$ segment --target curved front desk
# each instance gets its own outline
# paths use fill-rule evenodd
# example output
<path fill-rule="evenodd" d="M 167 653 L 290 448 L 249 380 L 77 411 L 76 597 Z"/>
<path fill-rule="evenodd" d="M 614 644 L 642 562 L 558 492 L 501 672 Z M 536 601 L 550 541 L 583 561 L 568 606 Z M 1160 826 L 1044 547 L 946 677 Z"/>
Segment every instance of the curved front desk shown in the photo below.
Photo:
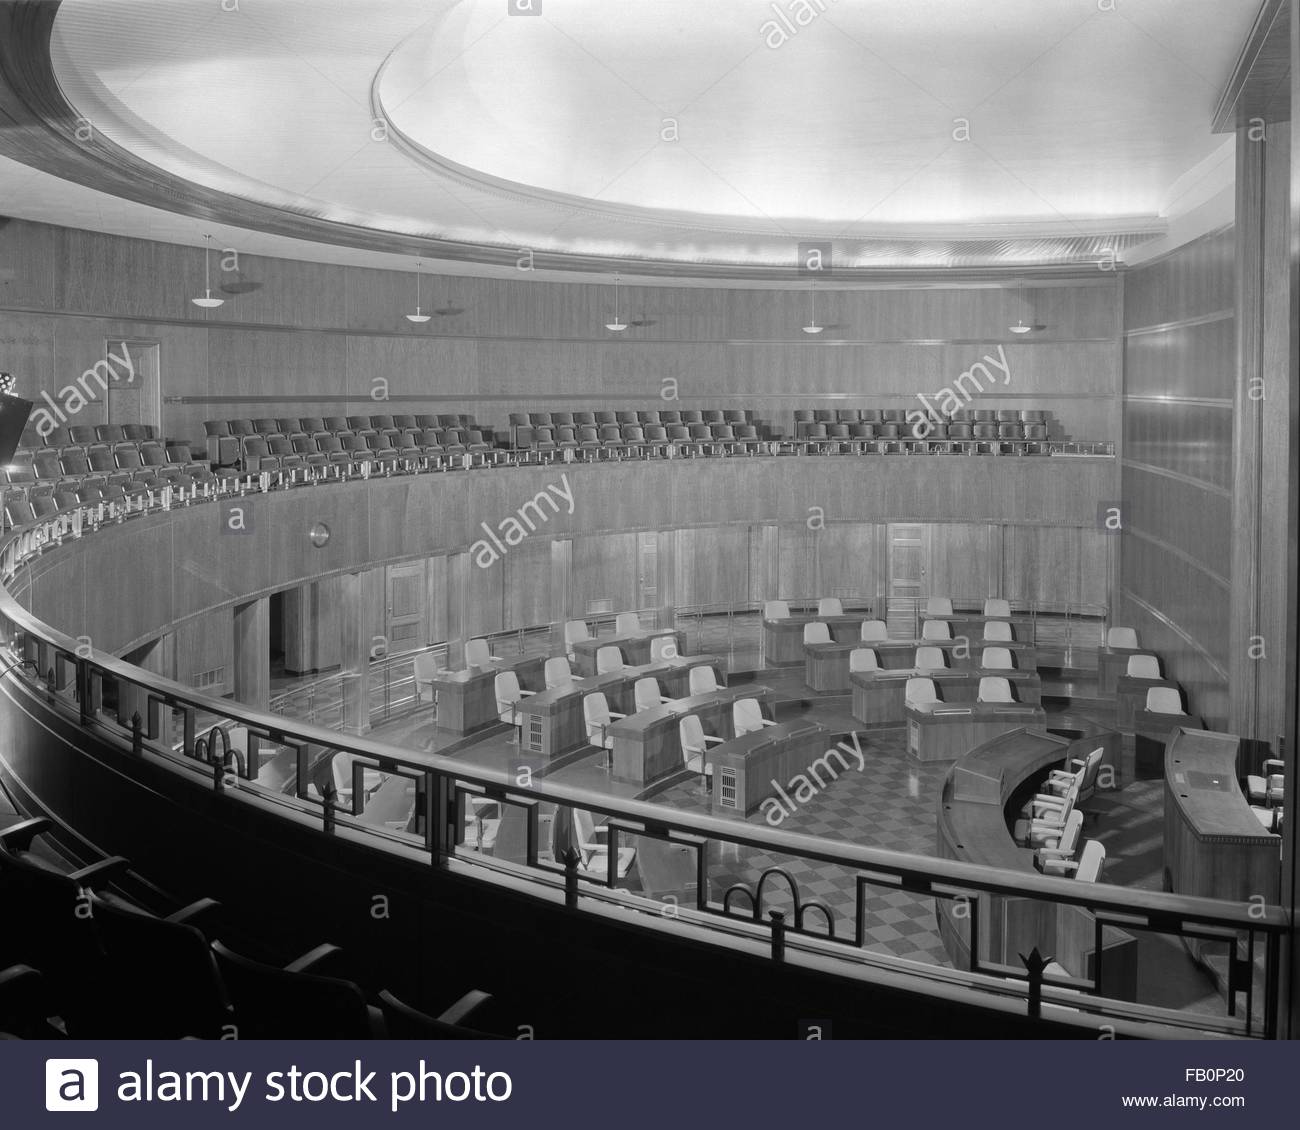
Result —
<path fill-rule="evenodd" d="M 1118 765 L 1121 735 L 1088 721 L 1070 720 L 1079 737 L 1071 739 L 1056 734 L 1021 729 L 999 736 L 973 749 L 953 766 L 943 784 L 937 814 L 939 856 L 1035 875 L 1034 850 L 1021 847 L 1013 841 L 1006 807 L 1052 768 L 1063 767 L 1070 759 L 1081 759 L 1098 746 L 1106 750 L 1102 765 Z M 1000 965 L 1023 971 L 1020 955 L 1028 955 L 1033 948 L 1058 962 L 1073 977 L 1092 980 L 1097 974 L 1094 952 L 1095 924 L 1090 914 L 1078 907 L 1000 895 L 980 895 L 977 903 L 935 899 L 937 923 L 949 958 L 957 968 L 970 969 Z M 1127 1000 L 1136 999 L 1137 951 L 1135 938 L 1120 930 L 1106 926 L 1103 932 L 1103 968 L 1106 994 Z M 978 951 L 972 955 L 971 924 L 976 923 L 979 939 Z"/>

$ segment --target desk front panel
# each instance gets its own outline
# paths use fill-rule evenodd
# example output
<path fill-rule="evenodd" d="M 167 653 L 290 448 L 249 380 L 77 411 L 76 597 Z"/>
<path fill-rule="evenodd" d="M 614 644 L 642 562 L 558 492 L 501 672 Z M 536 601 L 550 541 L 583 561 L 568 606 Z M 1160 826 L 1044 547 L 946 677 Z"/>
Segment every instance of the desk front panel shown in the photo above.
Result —
<path fill-rule="evenodd" d="M 1033 730 L 1045 730 L 1046 716 L 1041 706 L 1007 707 L 989 704 L 974 704 L 969 707 L 955 708 L 950 712 L 921 712 L 905 706 L 909 754 L 922 761 L 955 760 L 983 742 L 1022 727 Z"/>
<path fill-rule="evenodd" d="M 707 759 L 713 770 L 712 813 L 743 820 L 771 799 L 776 807 L 769 806 L 771 813 L 782 812 L 782 818 L 767 821 L 777 827 L 806 797 L 807 788 L 798 779 L 802 773 L 818 791 L 842 774 L 858 768 L 853 754 L 827 753 L 835 748 L 834 732 L 818 723 L 799 720 L 779 724 L 712 747 Z"/>
<path fill-rule="evenodd" d="M 499 721 L 495 688 L 496 675 L 507 670 L 514 671 L 523 689 L 540 689 L 544 687 L 544 657 L 537 656 L 511 660 L 502 660 L 487 667 L 476 667 L 461 671 L 435 674 L 431 683 L 438 697 L 437 728 L 457 734 L 467 734 Z"/>
<path fill-rule="evenodd" d="M 765 663 L 772 666 L 791 665 L 804 661 L 803 631 L 806 624 L 817 622 L 824 623 L 828 626 L 833 642 L 850 644 L 860 640 L 861 624 L 871 616 L 863 613 L 850 616 L 837 616 L 794 615 L 784 619 L 763 621 Z"/>
<path fill-rule="evenodd" d="M 573 646 L 575 658 L 575 673 L 585 676 L 596 674 L 596 656 L 599 649 L 608 646 L 617 646 L 622 653 L 624 665 L 639 666 L 650 662 L 651 641 L 658 638 L 673 637 L 677 656 L 685 654 L 685 632 L 673 629 L 662 629 L 621 637 L 613 636 L 596 638 L 577 642 Z"/>
<path fill-rule="evenodd" d="M 854 717 L 869 725 L 903 724 L 904 719 L 905 685 L 910 675 L 903 673 L 858 673 L 851 676 Z M 954 704 L 975 703 L 978 697 L 980 679 L 985 676 L 999 676 L 1008 678 L 1017 702 L 1035 705 L 1041 702 L 1041 679 L 1036 672 L 976 670 L 967 671 L 955 670 L 938 673 L 933 677 L 941 702 Z"/>

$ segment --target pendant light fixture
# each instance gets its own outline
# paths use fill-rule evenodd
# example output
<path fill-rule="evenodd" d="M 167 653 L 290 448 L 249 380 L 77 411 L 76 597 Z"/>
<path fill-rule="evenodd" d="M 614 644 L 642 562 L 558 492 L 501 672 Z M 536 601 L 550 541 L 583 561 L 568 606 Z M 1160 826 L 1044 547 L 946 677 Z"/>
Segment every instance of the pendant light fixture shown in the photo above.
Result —
<path fill-rule="evenodd" d="M 1009 327 L 1010 332 L 1019 335 L 1030 333 L 1036 328 L 1033 324 L 1026 325 L 1023 316 L 1019 317 L 1016 325 Z M 1021 300 L 1020 305 L 1023 310 L 1023 280 L 1017 285 L 1017 293 Z"/>
<path fill-rule="evenodd" d="M 612 321 L 605 323 L 605 328 L 609 331 L 615 333 L 622 332 L 628 328 L 627 324 L 621 321 L 619 310 L 619 298 L 620 276 L 616 275 L 614 287 L 615 307 L 614 317 Z"/>
<path fill-rule="evenodd" d="M 410 322 L 419 324 L 428 322 L 431 318 L 430 314 L 423 313 L 421 306 L 420 275 L 421 261 L 417 259 L 416 268 L 416 296 L 417 300 L 415 312 L 406 314 L 405 317 Z"/>
<path fill-rule="evenodd" d="M 210 247 L 212 238 L 210 234 L 205 234 L 205 287 L 204 296 L 192 298 L 192 303 L 200 308 L 210 309 L 222 306 L 225 300 L 219 297 L 213 297 L 210 288 Z"/>
<path fill-rule="evenodd" d="M 815 318 L 815 284 L 810 282 L 810 320 L 808 324 L 801 327 L 804 333 L 810 335 L 814 335 L 822 333 L 825 327 L 817 324 Z"/>

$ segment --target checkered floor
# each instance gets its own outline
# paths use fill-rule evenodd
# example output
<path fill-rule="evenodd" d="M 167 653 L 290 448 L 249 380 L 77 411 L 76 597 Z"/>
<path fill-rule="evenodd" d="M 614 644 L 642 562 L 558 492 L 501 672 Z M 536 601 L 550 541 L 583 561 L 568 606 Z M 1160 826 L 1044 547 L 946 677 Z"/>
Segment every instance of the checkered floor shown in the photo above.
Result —
<path fill-rule="evenodd" d="M 858 734 L 867 764 L 861 773 L 854 766 L 777 825 L 784 830 L 840 841 L 933 857 L 937 856 L 935 806 L 949 764 L 924 765 L 907 759 L 903 728 Z M 752 891 L 763 871 L 774 866 L 786 870 L 797 885 L 802 903 L 821 902 L 832 911 L 836 937 L 853 937 L 855 917 L 855 873 L 835 865 L 813 863 L 732 846 L 713 844 L 710 851 L 710 895 L 719 902 L 732 884 L 742 884 Z M 948 964 L 936 929 L 933 900 L 886 888 L 865 888 L 863 903 L 866 949 L 933 964 Z M 705 799 L 699 784 L 678 785 L 653 799 L 677 808 L 705 811 Z M 765 884 L 763 910 L 782 909 L 792 922 L 793 901 L 785 884 L 775 877 Z M 822 930 L 821 914 L 806 912 L 805 928 Z M 732 901 L 733 912 L 750 905 L 742 895 Z M 765 817 L 758 811 L 749 822 L 763 826 Z"/>

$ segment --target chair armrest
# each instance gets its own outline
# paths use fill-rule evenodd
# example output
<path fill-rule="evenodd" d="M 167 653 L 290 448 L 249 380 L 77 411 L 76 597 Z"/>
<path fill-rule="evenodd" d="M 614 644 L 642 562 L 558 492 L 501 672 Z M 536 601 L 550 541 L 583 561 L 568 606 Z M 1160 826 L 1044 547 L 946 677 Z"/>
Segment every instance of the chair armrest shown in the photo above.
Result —
<path fill-rule="evenodd" d="M 527 697 L 532 696 L 538 693 L 538 692 L 527 690 L 521 688 L 519 693 L 521 697 Z"/>
<path fill-rule="evenodd" d="M 491 994 L 478 990 L 470 990 L 451 1006 L 437 1017 L 441 1022 L 454 1025 L 461 1025 L 467 1020 L 478 1010 L 492 1000 Z"/>
<path fill-rule="evenodd" d="M 317 967 L 336 960 L 343 952 L 341 947 L 328 943 L 322 943 L 288 964 L 284 968 L 286 972 L 297 973 L 320 973 Z"/>
<path fill-rule="evenodd" d="M 165 921 L 175 924 L 194 924 L 195 920 L 213 912 L 220 908 L 222 904 L 217 900 L 205 897 L 196 901 L 166 917 Z"/>
<path fill-rule="evenodd" d="M 35 837 L 50 830 L 51 823 L 47 818 L 39 817 L 21 821 L 0 832 L 0 846 L 15 852 L 27 851 Z"/>
<path fill-rule="evenodd" d="M 69 877 L 80 886 L 97 891 L 119 877 L 129 869 L 129 862 L 125 857 L 113 856 L 70 873 Z"/>
<path fill-rule="evenodd" d="M 704 734 L 703 739 L 707 746 L 709 744 L 722 744 L 729 740 L 723 737 Z"/>
<path fill-rule="evenodd" d="M 1275 771 L 1279 773 L 1283 772 L 1285 768 L 1285 764 L 1282 760 L 1276 759 L 1266 759 L 1263 763 L 1262 767 L 1263 775 L 1268 775 Z"/>
<path fill-rule="evenodd" d="M 628 717 L 627 714 L 610 711 L 609 715 L 611 719 L 624 719 Z"/>

